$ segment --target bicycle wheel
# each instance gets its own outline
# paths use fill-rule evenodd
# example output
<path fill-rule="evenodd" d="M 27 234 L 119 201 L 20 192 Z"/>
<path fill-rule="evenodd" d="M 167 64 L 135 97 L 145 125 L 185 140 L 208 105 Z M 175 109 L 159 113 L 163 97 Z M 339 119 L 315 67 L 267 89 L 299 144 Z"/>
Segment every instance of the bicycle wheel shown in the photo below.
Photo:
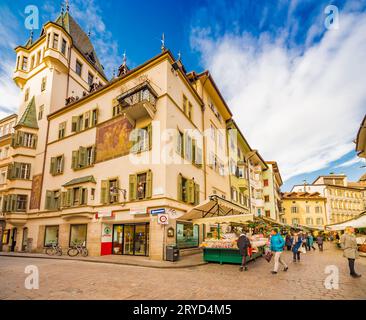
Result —
<path fill-rule="evenodd" d="M 67 253 L 70 257 L 74 257 L 78 255 L 79 252 L 78 251 L 76 248 L 69 248 L 67 252 Z"/>
<path fill-rule="evenodd" d="M 46 254 L 52 256 L 50 255 L 55 255 L 55 249 L 53 247 L 50 247 L 46 248 Z"/>
<path fill-rule="evenodd" d="M 83 248 L 81 253 L 83 257 L 87 257 L 88 256 L 88 252 L 87 248 Z"/>

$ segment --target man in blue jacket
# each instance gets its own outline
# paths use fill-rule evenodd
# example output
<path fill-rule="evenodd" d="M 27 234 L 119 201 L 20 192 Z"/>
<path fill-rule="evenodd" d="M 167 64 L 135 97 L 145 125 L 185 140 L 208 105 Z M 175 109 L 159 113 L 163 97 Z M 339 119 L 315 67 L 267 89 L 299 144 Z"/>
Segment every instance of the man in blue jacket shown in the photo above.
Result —
<path fill-rule="evenodd" d="M 284 267 L 284 271 L 285 271 L 289 270 L 287 265 L 282 258 L 282 254 L 285 243 L 284 239 L 283 238 L 279 233 L 277 229 L 273 229 L 271 233 L 270 248 L 274 255 L 274 269 L 271 274 L 277 274 L 280 262 Z"/>

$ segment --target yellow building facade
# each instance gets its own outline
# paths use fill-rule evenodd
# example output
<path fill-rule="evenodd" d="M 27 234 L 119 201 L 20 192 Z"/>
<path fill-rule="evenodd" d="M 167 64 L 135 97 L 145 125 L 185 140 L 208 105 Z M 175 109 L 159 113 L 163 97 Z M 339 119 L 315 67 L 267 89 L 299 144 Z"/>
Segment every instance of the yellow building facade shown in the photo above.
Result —
<path fill-rule="evenodd" d="M 124 60 L 116 77 L 108 81 L 90 40 L 69 13 L 65 11 L 55 21 L 44 24 L 40 37 L 16 48 L 17 57 L 14 80 L 19 87 L 23 98 L 17 114 L 0 121 L 0 127 L 11 122 L 10 134 L 0 138 L 0 148 L 9 148 L 7 158 L 0 159 L 0 165 L 6 173 L 0 188 L 1 198 L 1 242 L 3 250 L 41 252 L 48 246 L 57 243 L 64 249 L 84 242 L 91 256 L 114 254 L 145 256 L 158 260 L 164 259 L 166 245 L 175 244 L 182 250 L 197 246 L 207 231 L 179 218 L 212 195 L 234 202 L 237 210 L 244 214 L 257 210 L 258 205 L 251 202 L 250 177 L 258 174 L 266 165 L 257 152 L 251 151 L 243 136 L 238 135 L 240 155 L 237 164 L 247 171 L 236 182 L 230 175 L 229 141 L 227 137 L 227 127 L 233 116 L 209 72 L 187 73 L 181 61 L 175 59 L 171 52 L 165 48 L 157 55 L 131 71 Z M 241 196 L 233 198 L 232 185 L 240 191 Z"/>
<path fill-rule="evenodd" d="M 294 226 L 304 226 L 322 228 L 327 224 L 326 209 L 326 198 L 322 197 L 319 193 L 297 192 L 291 192 L 287 193 L 282 193 L 282 213 L 280 221 L 283 223 L 288 224 Z"/>

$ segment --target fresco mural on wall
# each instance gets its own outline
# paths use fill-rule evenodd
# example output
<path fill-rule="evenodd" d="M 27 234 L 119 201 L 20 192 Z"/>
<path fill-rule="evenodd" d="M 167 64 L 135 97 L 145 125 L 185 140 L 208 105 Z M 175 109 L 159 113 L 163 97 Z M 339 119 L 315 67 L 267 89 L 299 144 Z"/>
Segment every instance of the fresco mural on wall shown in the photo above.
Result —
<path fill-rule="evenodd" d="M 37 175 L 33 176 L 32 181 L 32 187 L 30 199 L 30 209 L 38 209 L 40 208 L 41 196 L 41 190 L 42 178 L 42 174 Z"/>
<path fill-rule="evenodd" d="M 128 154 L 132 144 L 129 140 L 130 132 L 134 129 L 133 126 L 126 117 L 122 116 L 110 120 L 98 126 L 96 136 L 96 162 L 100 162 L 105 161 L 110 159 Z"/>

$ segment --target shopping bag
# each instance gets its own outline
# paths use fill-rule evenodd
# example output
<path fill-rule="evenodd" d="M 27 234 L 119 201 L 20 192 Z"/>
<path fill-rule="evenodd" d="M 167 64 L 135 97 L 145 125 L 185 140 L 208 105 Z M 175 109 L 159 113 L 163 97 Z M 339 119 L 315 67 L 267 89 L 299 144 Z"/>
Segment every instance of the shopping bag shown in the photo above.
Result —
<path fill-rule="evenodd" d="M 250 256 L 251 257 L 253 253 L 253 249 L 250 247 L 249 246 L 247 250 L 248 256 Z"/>
<path fill-rule="evenodd" d="M 305 254 L 306 252 L 306 251 L 305 247 L 301 246 L 298 250 L 299 252 Z"/>
<path fill-rule="evenodd" d="M 269 251 L 264 255 L 264 259 L 265 258 L 267 262 L 270 262 L 273 256 L 273 253 L 270 251 Z"/>

